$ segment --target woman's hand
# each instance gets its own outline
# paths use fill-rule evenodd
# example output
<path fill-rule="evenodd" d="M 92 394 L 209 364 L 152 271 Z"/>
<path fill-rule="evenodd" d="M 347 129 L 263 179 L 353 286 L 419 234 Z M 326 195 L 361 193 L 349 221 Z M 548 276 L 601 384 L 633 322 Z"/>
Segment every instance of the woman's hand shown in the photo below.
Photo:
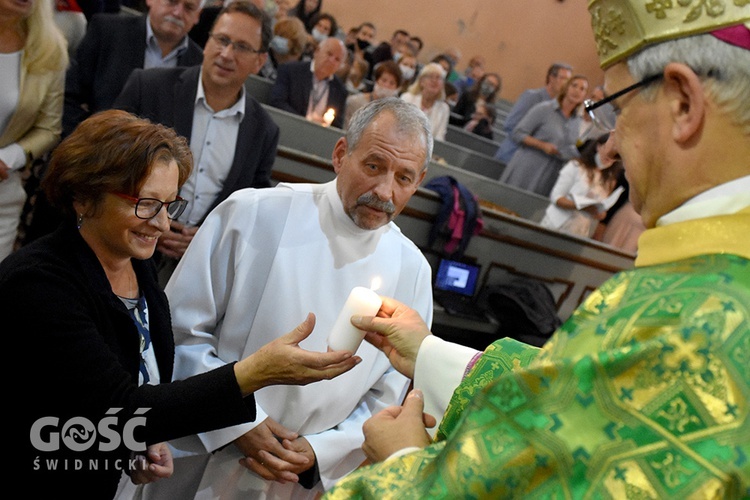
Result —
<path fill-rule="evenodd" d="M 130 471 L 130 475 L 131 481 L 135 484 L 147 484 L 163 478 L 167 478 L 171 477 L 174 471 L 173 460 L 170 449 L 166 443 L 157 443 L 148 447 L 145 453 L 140 453 L 135 455 L 136 468 Z"/>
<path fill-rule="evenodd" d="M 305 385 L 322 380 L 331 379 L 348 371 L 362 360 L 348 351 L 318 352 L 307 351 L 299 347 L 299 343 L 312 333 L 315 323 L 315 316 L 310 312 L 306 319 L 291 332 L 267 344 L 253 354 L 235 364 L 234 370 L 242 393 L 247 395 L 269 385 Z"/>

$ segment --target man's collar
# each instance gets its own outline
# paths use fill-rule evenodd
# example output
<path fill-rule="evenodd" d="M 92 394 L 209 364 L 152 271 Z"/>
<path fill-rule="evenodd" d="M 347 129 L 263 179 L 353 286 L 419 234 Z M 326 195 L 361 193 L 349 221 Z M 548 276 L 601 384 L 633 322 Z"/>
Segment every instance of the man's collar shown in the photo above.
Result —
<path fill-rule="evenodd" d="M 750 205 L 750 175 L 713 187 L 699 194 L 684 203 L 679 207 L 657 219 L 656 226 L 663 226 L 678 222 L 718 215 L 732 214 Z"/>
<path fill-rule="evenodd" d="M 198 72 L 198 82 L 196 96 L 194 106 L 201 102 L 206 106 L 206 108 L 212 111 L 212 113 L 221 114 L 221 116 L 230 116 L 235 114 L 239 115 L 240 122 L 244 118 L 246 103 L 246 91 L 244 85 L 240 87 L 240 95 L 236 102 L 230 107 L 224 110 L 215 111 L 208 104 L 206 99 L 205 92 L 202 82 L 202 72 Z"/>

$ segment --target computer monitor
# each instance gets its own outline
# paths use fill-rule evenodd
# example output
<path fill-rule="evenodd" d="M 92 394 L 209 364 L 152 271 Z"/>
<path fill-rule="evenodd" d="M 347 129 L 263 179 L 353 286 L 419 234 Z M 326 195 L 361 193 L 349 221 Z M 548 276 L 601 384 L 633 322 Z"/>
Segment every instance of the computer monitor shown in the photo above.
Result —
<path fill-rule="evenodd" d="M 435 282 L 435 290 L 439 292 L 451 292 L 470 297 L 474 295 L 477 288 L 478 280 L 481 268 L 480 266 L 447 259 L 441 259 L 436 275 Z"/>

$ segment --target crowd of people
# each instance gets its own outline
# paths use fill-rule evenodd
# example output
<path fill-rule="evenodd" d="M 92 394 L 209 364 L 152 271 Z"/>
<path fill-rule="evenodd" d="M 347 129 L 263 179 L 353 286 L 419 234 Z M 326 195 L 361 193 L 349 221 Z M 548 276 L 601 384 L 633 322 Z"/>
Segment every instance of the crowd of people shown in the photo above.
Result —
<path fill-rule="evenodd" d="M 496 158 L 504 168 L 499 181 L 551 199 L 540 226 L 611 243 L 638 252 L 635 269 L 620 273 L 592 293 L 541 349 L 501 338 L 482 353 L 432 336 L 432 268 L 420 250 L 393 222 L 424 180 L 436 140 L 445 140 L 448 123 L 493 140 L 502 78 L 477 54 L 461 73 L 455 50 L 422 62 L 423 39 L 401 28 L 379 44 L 376 25 L 368 20 L 346 31 L 320 0 L 207 2 L 196 0 L 148 0 L 130 5 L 139 15 L 117 13 L 119 3 L 103 1 L 0 0 L 0 176 L 0 298 L 8 325 L 24 325 L 10 342 L 22 353 L 34 353 L 34 369 L 23 377 L 24 392 L 43 391 L 13 415 L 13 426 L 29 433 L 18 476 L 35 475 L 22 486 L 32 498 L 81 493 L 98 498 L 426 498 L 543 496 L 554 490 L 569 496 L 715 496 L 732 498 L 750 495 L 750 469 L 747 464 L 750 379 L 746 366 L 750 333 L 750 192 L 748 103 L 750 94 L 750 6 L 737 2 L 689 27 L 624 20 L 643 40 L 624 37 L 616 43 L 596 37 L 606 82 L 596 87 L 566 63 L 551 64 L 543 87 L 524 91 L 503 120 Z M 250 74 L 273 80 L 270 104 L 325 127 L 344 129 L 330 156 L 337 177 L 325 184 L 271 183 L 280 131 L 267 111 L 244 88 Z M 367 340 L 356 352 L 328 350 L 327 337 L 350 290 L 380 280 L 378 315 L 350 318 Z M 595 0 L 589 3 L 595 29 L 603 23 Z M 23 209 L 33 207 L 31 223 L 21 226 Z"/>
<path fill-rule="evenodd" d="M 607 134 L 582 112 L 582 99 L 601 97 L 601 85 L 594 88 L 589 96 L 587 79 L 578 74 L 574 92 L 567 95 L 573 68 L 563 63 L 554 63 L 548 70 L 546 87 L 524 91 L 507 116 L 498 118 L 497 102 L 502 89 L 501 74 L 487 70 L 484 56 L 472 56 L 462 73 L 458 70 L 461 54 L 452 49 L 420 63 L 423 39 L 399 28 L 388 40 L 378 43 L 377 25 L 367 20 L 345 31 L 320 0 L 299 1 L 295 6 L 289 1 L 251 0 L 270 22 L 270 35 L 260 16 L 261 32 L 260 43 L 240 46 L 251 50 L 236 64 L 212 50 L 228 38 L 210 35 L 224 2 L 216 0 L 202 4 L 197 0 L 176 2 L 156 1 L 135 8 L 146 9 L 149 17 L 116 15 L 117 2 L 57 2 L 55 12 L 59 26 L 64 27 L 72 57 L 65 77 L 61 137 L 67 136 L 86 116 L 113 107 L 128 110 L 172 126 L 181 126 L 181 133 L 190 139 L 193 125 L 185 120 L 165 119 L 170 109 L 152 110 L 153 103 L 133 103 L 132 87 L 124 88 L 134 70 L 164 67 L 194 67 L 204 62 L 206 53 L 215 57 L 203 68 L 209 68 L 217 57 L 232 73 L 230 88 L 213 91 L 239 92 L 237 84 L 249 75 L 258 75 L 274 82 L 271 104 L 324 125 L 345 128 L 355 109 L 374 98 L 396 95 L 422 108 L 432 122 L 434 138 L 445 141 L 449 124 L 490 140 L 497 140 L 498 180 L 548 197 L 564 163 L 579 157 L 583 142 Z M 193 193 L 192 204 L 207 209 L 193 212 L 190 222 L 174 221 L 174 237 L 165 234 L 156 255 L 166 269 L 162 274 L 163 285 L 205 214 L 238 187 L 267 187 L 270 165 L 267 160 L 255 176 L 243 170 L 242 180 L 229 186 L 223 185 L 221 171 L 208 175 L 211 186 L 192 178 L 184 189 L 191 190 L 197 183 L 207 191 Z M 58 220 L 39 194 L 36 222 L 29 212 L 18 218 L 19 210 L 32 210 L 19 190 L 14 208 L 7 207 L 5 256 L 16 242 L 17 221 L 22 221 L 21 242 L 30 241 L 54 228 Z M 72 11 L 85 18 L 84 30 L 73 33 L 71 23 L 60 19 Z M 535 105 L 556 100 L 564 105 L 552 110 L 530 112 Z M 193 153 L 204 153 L 204 163 L 213 164 L 214 147 L 204 150 L 195 144 Z M 245 111 L 260 116 L 260 124 L 269 123 L 260 108 Z M 260 156 L 268 160 L 276 144 L 272 141 Z M 247 158 L 235 153 L 233 167 L 247 163 Z M 604 222 L 592 236 L 601 240 L 607 226 Z M 604 220 L 608 224 L 622 204 L 617 204 Z M 616 227 L 632 219 L 621 217 L 613 220 Z M 629 242 L 614 241 L 618 246 L 632 248 L 632 237 Z M 636 238 L 640 227 L 631 225 L 630 232 Z M 224 153 L 222 170 L 228 168 L 228 154 Z M 155 83 L 149 79 L 139 81 L 141 87 Z M 215 110 L 230 111 L 222 105 Z M 231 45 L 233 55 L 239 46 Z"/>

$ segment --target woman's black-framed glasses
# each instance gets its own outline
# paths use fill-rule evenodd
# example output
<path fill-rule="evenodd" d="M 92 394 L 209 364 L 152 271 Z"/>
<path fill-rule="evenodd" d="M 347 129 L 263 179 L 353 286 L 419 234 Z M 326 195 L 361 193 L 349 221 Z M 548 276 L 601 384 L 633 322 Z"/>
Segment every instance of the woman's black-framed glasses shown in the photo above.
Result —
<path fill-rule="evenodd" d="M 166 202 L 153 198 L 137 198 L 121 193 L 111 193 L 121 198 L 135 203 L 135 216 L 144 220 L 148 220 L 157 216 L 163 206 L 166 206 L 167 215 L 169 219 L 174 219 L 180 216 L 186 208 L 188 201 L 178 196 L 174 201 Z"/>
<path fill-rule="evenodd" d="M 584 101 L 585 110 L 596 124 L 603 129 L 612 131 L 615 127 L 615 121 L 616 115 L 609 112 L 601 107 L 628 93 L 637 89 L 648 85 L 663 77 L 663 73 L 658 73 L 647 77 L 617 92 L 598 101 L 594 101 L 590 99 Z"/>

